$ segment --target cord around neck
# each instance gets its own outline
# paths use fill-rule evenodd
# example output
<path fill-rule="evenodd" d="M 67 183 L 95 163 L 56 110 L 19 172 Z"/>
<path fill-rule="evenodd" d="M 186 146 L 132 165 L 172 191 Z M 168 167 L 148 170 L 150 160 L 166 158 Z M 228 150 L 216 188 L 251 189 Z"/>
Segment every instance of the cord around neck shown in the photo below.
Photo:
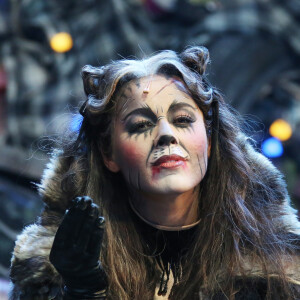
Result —
<path fill-rule="evenodd" d="M 201 219 L 200 219 L 195 222 L 191 224 L 178 226 L 170 226 L 160 225 L 152 222 L 143 217 L 137 210 L 134 206 L 131 200 L 132 199 L 129 199 L 129 203 L 132 209 L 137 216 L 146 223 L 151 226 L 155 228 L 160 230 L 171 231 L 176 231 L 187 230 L 195 226 L 200 223 Z"/>

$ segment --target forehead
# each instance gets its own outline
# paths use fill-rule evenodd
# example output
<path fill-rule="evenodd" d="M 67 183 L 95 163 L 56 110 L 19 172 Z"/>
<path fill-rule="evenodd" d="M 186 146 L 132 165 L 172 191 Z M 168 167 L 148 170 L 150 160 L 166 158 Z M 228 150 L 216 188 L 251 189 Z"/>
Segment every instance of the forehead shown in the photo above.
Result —
<path fill-rule="evenodd" d="M 170 104 L 174 99 L 178 100 L 182 100 L 190 104 L 195 103 L 189 94 L 188 90 L 183 82 L 178 78 L 173 77 L 169 78 L 159 75 L 153 75 L 133 80 L 129 82 L 122 88 L 120 93 L 117 98 L 118 106 L 120 109 L 126 105 L 126 107 L 136 106 L 143 103 L 147 103 L 148 105 L 155 104 L 166 105 Z"/>

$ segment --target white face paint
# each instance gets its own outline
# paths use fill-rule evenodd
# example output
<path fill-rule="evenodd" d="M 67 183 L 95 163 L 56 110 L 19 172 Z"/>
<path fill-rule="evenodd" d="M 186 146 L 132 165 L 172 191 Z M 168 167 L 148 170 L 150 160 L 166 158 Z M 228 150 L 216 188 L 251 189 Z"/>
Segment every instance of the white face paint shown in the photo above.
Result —
<path fill-rule="evenodd" d="M 113 137 L 113 147 L 111 163 L 111 170 L 116 171 L 120 170 L 128 184 L 136 193 L 151 195 L 178 195 L 193 190 L 203 178 L 206 172 L 209 148 L 209 144 L 206 133 L 202 111 L 198 107 L 193 99 L 188 95 L 187 90 L 182 82 L 174 78 L 168 79 L 162 76 L 154 75 L 129 82 L 122 90 L 118 98 L 118 104 Z"/>

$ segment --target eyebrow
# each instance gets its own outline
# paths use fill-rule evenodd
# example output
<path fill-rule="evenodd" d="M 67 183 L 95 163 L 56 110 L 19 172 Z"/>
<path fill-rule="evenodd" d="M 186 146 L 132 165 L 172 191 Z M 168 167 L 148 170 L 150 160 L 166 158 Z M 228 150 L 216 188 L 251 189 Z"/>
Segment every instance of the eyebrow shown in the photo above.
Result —
<path fill-rule="evenodd" d="M 170 106 L 168 110 L 169 111 L 167 112 L 172 111 L 185 107 L 188 107 L 194 110 L 197 110 L 197 108 L 185 102 L 179 102 L 179 101 L 175 99 Z"/>
<path fill-rule="evenodd" d="M 141 107 L 143 108 L 138 108 L 132 111 L 125 116 L 122 120 L 122 122 L 126 121 L 130 116 L 135 115 L 143 115 L 149 118 L 153 121 L 155 122 L 157 118 L 156 114 L 154 113 L 150 107 Z"/>
<path fill-rule="evenodd" d="M 154 123 L 157 119 L 157 116 L 150 107 L 146 104 L 145 106 L 136 109 L 127 114 L 122 120 L 122 122 L 126 121 L 130 116 L 135 115 L 143 115 L 147 117 L 153 121 Z M 185 102 L 179 102 L 179 101 L 175 99 L 169 107 L 167 113 L 172 112 L 178 109 L 180 109 L 184 107 L 188 107 L 194 110 L 198 110 L 195 107 Z"/>

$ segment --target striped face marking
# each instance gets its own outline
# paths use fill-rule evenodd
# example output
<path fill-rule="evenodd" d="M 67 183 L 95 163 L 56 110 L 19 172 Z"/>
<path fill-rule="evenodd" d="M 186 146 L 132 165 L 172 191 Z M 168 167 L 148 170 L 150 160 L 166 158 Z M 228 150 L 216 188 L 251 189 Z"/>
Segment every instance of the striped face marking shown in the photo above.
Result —
<path fill-rule="evenodd" d="M 162 194 L 171 193 L 182 193 L 193 190 L 201 181 L 206 173 L 209 150 L 209 142 L 207 138 L 202 112 L 191 97 L 185 84 L 177 78 L 165 78 L 159 74 L 130 81 L 122 89 L 117 97 L 117 111 L 114 122 L 112 159 L 118 166 L 129 186 L 137 192 Z"/>

